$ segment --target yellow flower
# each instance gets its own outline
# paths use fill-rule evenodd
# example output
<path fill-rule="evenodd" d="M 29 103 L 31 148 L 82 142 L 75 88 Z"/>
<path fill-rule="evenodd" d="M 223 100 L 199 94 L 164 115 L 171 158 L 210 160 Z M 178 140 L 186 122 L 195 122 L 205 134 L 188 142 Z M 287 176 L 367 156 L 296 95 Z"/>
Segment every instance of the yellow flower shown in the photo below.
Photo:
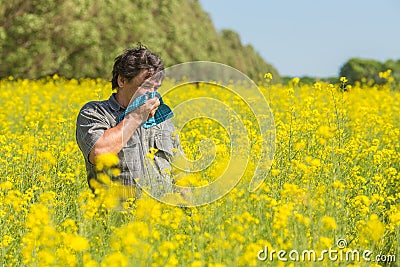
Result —
<path fill-rule="evenodd" d="M 321 136 L 326 138 L 330 138 L 334 136 L 334 134 L 331 128 L 332 127 L 330 127 L 326 125 L 322 125 L 318 128 L 317 133 L 317 134 L 321 135 Z"/>
<path fill-rule="evenodd" d="M 43 249 L 39 251 L 37 256 L 38 258 L 39 265 L 46 266 L 48 266 L 52 264 L 56 259 L 54 255 L 51 251 L 52 250 L 47 249 Z"/>
<path fill-rule="evenodd" d="M 370 205 L 370 201 L 368 197 L 364 195 L 359 195 L 354 198 L 355 202 L 356 205 L 361 206 L 359 205 L 364 205 L 368 207 Z"/>
<path fill-rule="evenodd" d="M 334 243 L 334 242 L 333 238 L 325 237 L 320 237 L 319 240 L 319 248 L 323 249 L 327 249 L 333 247 Z"/>
<path fill-rule="evenodd" d="M 92 258 L 90 254 L 89 253 L 85 253 L 83 256 L 83 265 L 86 267 L 98 267 L 98 263 L 94 260 Z"/>
<path fill-rule="evenodd" d="M 101 171 L 104 169 L 108 169 L 118 164 L 119 163 L 119 159 L 117 155 L 115 154 L 109 153 L 105 153 L 96 157 L 95 161 L 96 169 L 97 171 Z"/>
<path fill-rule="evenodd" d="M 269 81 L 273 79 L 273 77 L 271 73 L 268 73 L 264 74 L 264 79 L 268 81 Z"/>
<path fill-rule="evenodd" d="M 112 176 L 116 176 L 115 177 L 120 175 L 121 171 L 119 168 L 112 168 L 111 173 Z"/>
<path fill-rule="evenodd" d="M 378 216 L 376 214 L 372 214 L 369 219 L 364 226 L 361 227 L 360 234 L 360 239 L 364 244 L 368 244 L 372 241 L 376 246 L 378 242 L 380 242 L 385 232 L 385 228 L 384 224 L 380 221 Z"/>
<path fill-rule="evenodd" d="M 397 226 L 400 226 L 400 212 L 398 212 L 390 215 L 390 219 L 391 223 Z"/>
<path fill-rule="evenodd" d="M 127 267 L 128 265 L 128 258 L 120 252 L 113 252 L 112 254 L 106 255 L 100 265 L 102 267 Z"/>
<path fill-rule="evenodd" d="M 74 233 L 78 231 L 78 228 L 75 221 L 69 218 L 65 220 L 63 220 L 65 221 L 61 223 L 61 226 L 65 228 L 66 230 L 66 232 Z"/>
<path fill-rule="evenodd" d="M 190 266 L 191 267 L 200 267 L 205 266 L 205 263 L 199 260 L 196 260 L 192 262 Z"/>
<path fill-rule="evenodd" d="M 391 75 L 392 71 L 393 70 L 389 69 L 384 72 L 379 72 L 379 77 L 387 80 Z"/>
<path fill-rule="evenodd" d="M 323 216 L 321 220 L 322 226 L 324 230 L 328 231 L 332 230 L 336 230 L 337 229 L 337 225 L 334 218 L 329 216 Z"/>
<path fill-rule="evenodd" d="M 111 178 L 106 174 L 102 173 L 98 173 L 97 175 L 97 179 L 102 183 L 105 185 L 106 185 L 110 186 L 112 181 L 111 182 Z"/>
<path fill-rule="evenodd" d="M 301 141 L 299 142 L 298 142 L 294 145 L 294 149 L 297 151 L 302 150 L 304 147 L 305 149 L 306 143 L 307 142 Z"/>
<path fill-rule="evenodd" d="M 10 181 L 4 181 L 6 182 L 2 182 L 0 185 L 0 189 L 3 191 L 5 191 L 11 189 L 13 185 Z"/>
<path fill-rule="evenodd" d="M 5 234 L 2 238 L 2 240 L 0 244 L 0 248 L 5 248 L 9 246 L 9 245 L 14 239 L 13 237 L 6 235 Z"/>
<path fill-rule="evenodd" d="M 292 79 L 292 83 L 295 85 L 299 84 L 300 80 L 300 78 L 296 77 Z"/>
<path fill-rule="evenodd" d="M 87 239 L 81 236 L 74 234 L 67 234 L 65 237 L 65 241 L 64 239 L 65 244 L 73 250 L 79 252 L 86 250 L 89 248 L 89 243 Z"/>
<path fill-rule="evenodd" d="M 272 169 L 271 171 L 271 175 L 274 176 L 278 176 L 282 171 L 277 169 Z"/>
<path fill-rule="evenodd" d="M 258 263 L 257 254 L 260 250 L 260 245 L 255 243 L 250 243 L 250 244 L 246 246 L 244 253 L 239 257 L 238 262 L 240 266 L 257 266 Z"/>
<path fill-rule="evenodd" d="M 110 93 L 109 82 L 101 79 L 65 79 L 57 76 L 34 80 L 6 77 L 0 81 L 0 98 L 2 102 L 0 117 L 0 163 L 3 168 L 0 180 L 0 218 L 2 229 L 1 252 L 2 260 L 11 266 L 157 266 L 176 265 L 199 266 L 264 265 L 257 261 L 257 252 L 266 245 L 271 249 L 327 249 L 335 245 L 332 239 L 347 234 L 352 247 L 381 252 L 388 248 L 396 248 L 400 224 L 399 187 L 400 93 L 395 82 L 398 74 L 394 70 L 379 73 L 383 84 L 374 84 L 366 79 L 354 83 L 347 93 L 337 89 L 350 88 L 345 77 L 336 85 L 318 81 L 312 86 L 300 86 L 301 80 L 296 78 L 285 84 L 271 85 L 272 74 L 265 74 L 264 83 L 259 83 L 261 95 L 253 95 L 247 86 L 235 83 L 226 88 L 211 83 L 187 84 L 177 87 L 174 81 L 164 80 L 164 87 L 174 89 L 165 94 L 165 99 L 173 107 L 183 107 L 174 119 L 180 129 L 173 137 L 179 137 L 187 161 L 183 156 L 176 160 L 168 173 L 176 183 L 199 186 L 192 194 L 194 198 L 208 187 L 201 187 L 234 170 L 246 159 L 248 164 L 237 172 L 242 176 L 238 185 L 228 180 L 223 186 L 235 188 L 208 205 L 194 207 L 174 207 L 150 198 L 144 192 L 137 200 L 133 189 L 111 181 L 120 174 L 117 155 L 102 155 L 96 163 L 99 179 L 90 181 L 96 195 L 86 185 L 86 172 L 83 158 L 74 136 L 76 117 L 82 104 L 92 100 L 108 99 Z M 206 102 L 183 109 L 185 101 L 211 98 L 221 103 L 221 108 L 213 110 Z M 252 178 L 267 178 L 255 193 L 247 191 Z M 266 106 L 259 100 L 263 97 L 268 100 L 274 113 L 266 117 Z M 274 259 L 277 266 L 296 266 L 296 262 L 277 262 L 275 252 Z M 121 210 L 110 209 L 128 197 Z M 166 198 L 181 201 L 178 195 L 168 194 Z M 277 137 L 268 143 L 261 135 Z M 268 157 L 261 155 L 264 150 L 275 154 Z M 179 154 L 180 149 L 174 148 L 171 154 Z M 267 236 L 269 240 L 260 240 L 260 236 Z M 200 165 L 205 168 L 192 168 Z"/>
<path fill-rule="evenodd" d="M 316 90 L 320 91 L 322 87 L 322 84 L 319 82 L 315 82 L 313 85 L 313 86 Z"/>
<path fill-rule="evenodd" d="M 332 184 L 332 187 L 340 191 L 344 191 L 345 187 L 345 186 L 342 182 L 337 180 L 336 182 L 335 180 Z"/>
<path fill-rule="evenodd" d="M 48 205 L 52 204 L 56 196 L 56 193 L 52 191 L 48 191 L 41 194 L 39 198 L 41 202 Z"/>

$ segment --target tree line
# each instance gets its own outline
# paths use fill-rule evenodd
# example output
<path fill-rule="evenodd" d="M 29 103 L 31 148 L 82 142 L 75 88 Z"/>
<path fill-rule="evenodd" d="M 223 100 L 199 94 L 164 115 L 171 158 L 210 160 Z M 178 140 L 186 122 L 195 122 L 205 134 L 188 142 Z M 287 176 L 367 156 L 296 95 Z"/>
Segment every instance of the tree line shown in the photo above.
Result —
<path fill-rule="evenodd" d="M 0 53 L 1 57 L 0 78 L 10 76 L 34 79 L 57 73 L 68 78 L 93 77 L 110 78 L 114 58 L 127 48 L 135 46 L 140 42 L 162 57 L 167 67 L 179 63 L 198 60 L 215 61 L 229 65 L 243 72 L 253 79 L 258 79 L 261 73 L 272 72 L 275 82 L 280 82 L 279 73 L 272 65 L 266 62 L 251 45 L 243 45 L 238 34 L 228 29 L 217 32 L 209 16 L 196 0 L 78 0 L 0 0 Z"/>
<path fill-rule="evenodd" d="M 383 76 L 379 74 L 388 70 L 391 70 L 391 77 L 393 77 L 395 83 L 400 84 L 400 60 L 392 60 L 392 59 L 382 62 L 375 60 L 369 59 L 353 58 L 349 60 L 341 67 L 339 75 L 347 78 L 349 83 L 353 84 L 356 82 L 367 81 L 367 82 L 371 81 L 376 84 L 381 84 L 386 83 L 388 79 L 385 77 L 381 77 Z"/>
<path fill-rule="evenodd" d="M 270 72 L 275 83 L 289 81 L 290 77 L 281 78 L 277 70 L 270 64 L 266 62 L 252 46 L 242 44 L 239 35 L 232 30 L 227 29 L 217 32 L 208 14 L 204 11 L 197 0 L 78 0 L 0 0 L 0 78 L 10 76 L 34 79 L 57 73 L 68 78 L 99 77 L 109 79 L 114 58 L 127 48 L 135 46 L 139 41 L 162 57 L 167 67 L 176 64 L 189 61 L 202 60 L 220 62 L 236 68 L 255 80 L 263 79 L 263 74 Z M 394 81 L 400 85 L 400 59 L 381 62 L 375 60 L 351 58 L 340 69 L 339 76 L 319 79 L 331 82 L 337 82 L 341 76 L 345 76 L 351 84 L 364 79 L 380 84 L 387 81 L 378 74 L 391 68 Z M 315 81 L 316 77 L 303 77 L 301 82 L 310 83 Z"/>
<path fill-rule="evenodd" d="M 378 84 L 378 85 L 387 83 L 390 79 L 393 83 L 394 87 L 398 87 L 400 84 L 400 59 L 396 60 L 390 59 L 384 62 L 371 59 L 351 58 L 342 65 L 337 76 L 331 77 L 321 77 L 304 76 L 300 78 L 302 84 L 312 84 L 316 81 L 321 81 L 335 84 L 340 82 L 340 77 L 347 77 L 347 84 L 353 85 L 357 82 L 363 83 Z M 288 76 L 284 76 L 280 78 L 284 84 L 289 82 L 295 77 Z M 390 73 L 387 71 L 390 70 Z"/>

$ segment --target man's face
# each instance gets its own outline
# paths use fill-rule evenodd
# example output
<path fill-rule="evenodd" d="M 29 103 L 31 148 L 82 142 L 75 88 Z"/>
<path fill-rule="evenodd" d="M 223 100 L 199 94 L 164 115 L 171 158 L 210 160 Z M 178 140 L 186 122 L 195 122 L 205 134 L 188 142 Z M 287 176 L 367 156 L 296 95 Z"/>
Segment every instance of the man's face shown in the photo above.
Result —
<path fill-rule="evenodd" d="M 157 91 L 158 89 L 161 85 L 161 81 L 153 77 L 150 77 L 150 78 L 146 80 L 141 84 L 140 88 L 150 92 Z"/>
<path fill-rule="evenodd" d="M 142 70 L 138 75 L 129 81 L 125 78 L 123 82 L 123 87 L 127 90 L 132 91 L 130 92 L 135 93 L 139 88 L 145 92 L 150 92 L 157 91 L 158 89 L 161 85 L 161 80 L 155 75 L 148 77 L 148 71 L 146 70 Z"/>

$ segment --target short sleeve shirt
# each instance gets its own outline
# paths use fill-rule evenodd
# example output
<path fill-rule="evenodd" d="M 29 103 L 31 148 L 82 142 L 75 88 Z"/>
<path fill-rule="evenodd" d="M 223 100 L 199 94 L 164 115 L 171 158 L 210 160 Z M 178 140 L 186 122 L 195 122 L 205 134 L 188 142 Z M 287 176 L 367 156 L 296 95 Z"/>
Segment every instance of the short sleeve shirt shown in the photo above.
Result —
<path fill-rule="evenodd" d="M 146 129 L 142 127 L 138 127 L 127 143 L 118 154 L 119 159 L 119 163 L 116 167 L 120 169 L 120 175 L 112 178 L 121 182 L 125 185 L 135 185 L 140 178 L 140 185 L 148 186 L 156 184 L 166 190 L 171 187 L 172 181 L 170 174 L 172 157 L 177 153 L 183 154 L 182 150 L 179 143 L 179 138 L 175 131 L 174 126 L 171 120 L 167 120 L 153 127 Z M 85 161 L 88 181 L 96 177 L 96 172 L 95 165 L 89 161 L 89 154 L 95 144 L 105 131 L 117 125 L 117 118 L 126 110 L 117 102 L 114 92 L 107 101 L 93 101 L 86 104 L 82 107 L 78 115 L 76 125 L 76 139 L 79 147 L 83 154 Z M 147 156 L 152 147 L 157 149 L 154 158 Z"/>

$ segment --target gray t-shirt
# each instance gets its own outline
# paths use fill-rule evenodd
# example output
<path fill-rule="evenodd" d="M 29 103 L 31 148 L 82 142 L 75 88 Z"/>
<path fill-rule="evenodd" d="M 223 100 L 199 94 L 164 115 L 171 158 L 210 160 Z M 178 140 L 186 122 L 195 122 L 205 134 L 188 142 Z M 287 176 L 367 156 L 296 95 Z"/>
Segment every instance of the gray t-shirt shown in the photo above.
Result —
<path fill-rule="evenodd" d="M 167 120 L 153 127 L 146 129 L 139 126 L 118 155 L 120 162 L 116 167 L 122 171 L 118 177 L 112 177 L 113 180 L 118 180 L 124 185 L 134 185 L 138 183 L 141 186 L 150 186 L 153 194 L 159 195 L 170 191 L 173 180 L 170 174 L 172 159 L 177 153 L 183 155 L 178 136 L 175 132 L 175 128 L 171 120 Z M 96 172 L 95 165 L 89 162 L 89 154 L 97 140 L 103 135 L 104 131 L 116 126 L 116 119 L 126 110 L 117 102 L 114 92 L 107 101 L 93 101 L 86 104 L 82 107 L 78 115 L 76 125 L 76 139 L 79 147 L 83 154 L 85 160 L 88 182 L 91 179 L 96 179 Z M 151 147 L 159 150 L 154 154 L 154 159 L 148 156 Z"/>

